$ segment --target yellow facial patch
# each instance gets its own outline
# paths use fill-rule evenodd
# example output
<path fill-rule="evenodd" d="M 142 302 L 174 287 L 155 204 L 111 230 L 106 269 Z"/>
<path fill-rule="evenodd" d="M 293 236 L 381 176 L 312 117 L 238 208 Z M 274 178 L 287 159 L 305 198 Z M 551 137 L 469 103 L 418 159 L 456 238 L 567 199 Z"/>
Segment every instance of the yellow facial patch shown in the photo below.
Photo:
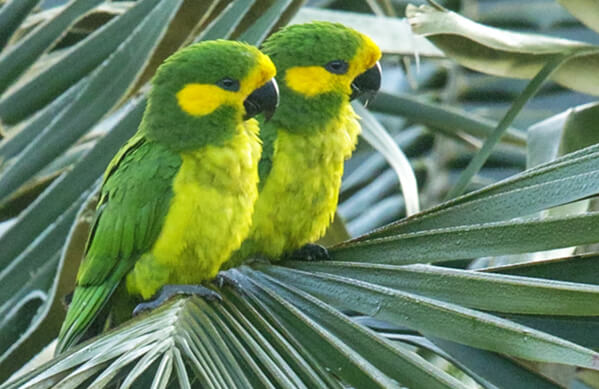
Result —
<path fill-rule="evenodd" d="M 343 75 L 333 74 L 329 72 L 321 66 L 298 66 L 287 69 L 285 76 L 285 81 L 288 87 L 297 92 L 303 95 L 310 97 L 320 94 L 340 89 L 349 94 L 351 81 L 347 74 Z"/>
<path fill-rule="evenodd" d="M 377 45 L 367 36 L 360 34 L 363 42 L 354 57 L 349 63 L 349 68 L 346 74 L 334 74 L 329 72 L 322 66 L 302 66 L 292 67 L 287 70 L 285 74 L 285 82 L 288 87 L 298 93 L 310 97 L 333 91 L 339 91 L 343 93 L 351 94 L 351 83 L 357 76 L 373 66 L 381 58 L 381 52 Z"/>
<path fill-rule="evenodd" d="M 216 85 L 195 83 L 186 84 L 176 95 L 178 104 L 182 110 L 191 115 L 196 116 L 201 116 L 209 114 L 216 110 L 220 106 L 225 104 L 242 107 L 245 99 L 251 92 L 261 86 L 274 77 L 276 72 L 275 67 L 269 57 L 256 50 L 256 64 L 246 77 L 240 81 L 240 90 L 236 92 L 225 90 Z"/>
<path fill-rule="evenodd" d="M 196 116 L 201 116 L 209 114 L 225 103 L 230 103 L 234 105 L 242 103 L 241 97 L 235 92 L 226 91 L 216 85 L 191 83 L 184 86 L 176 95 L 178 103 L 182 110 L 191 115 Z"/>

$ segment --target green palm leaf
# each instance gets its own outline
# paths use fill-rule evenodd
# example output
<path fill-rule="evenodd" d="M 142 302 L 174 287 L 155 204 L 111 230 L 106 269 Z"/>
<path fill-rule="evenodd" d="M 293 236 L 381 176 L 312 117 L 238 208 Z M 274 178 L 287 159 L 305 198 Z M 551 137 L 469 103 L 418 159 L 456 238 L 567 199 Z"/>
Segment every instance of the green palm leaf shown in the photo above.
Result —
<path fill-rule="evenodd" d="M 592 129 L 598 112 L 575 92 L 539 83 L 549 76 L 572 89 L 595 91 L 594 76 L 586 71 L 596 53 L 575 58 L 539 78 L 524 93 L 526 83 L 475 74 L 448 63 L 450 57 L 471 68 L 502 76 L 533 77 L 552 58 L 574 48 L 595 50 L 595 45 L 575 43 L 582 26 L 573 16 L 592 26 L 598 7 L 587 0 L 565 4 L 572 14 L 543 0 L 533 4 L 480 3 L 480 21 L 503 23 L 515 20 L 531 28 L 572 28 L 572 41 L 528 35 L 516 45 L 498 45 L 494 38 L 522 36 L 498 26 L 495 37 L 481 24 L 438 8 L 408 8 L 409 20 L 387 15 L 367 15 L 363 3 L 286 0 L 215 0 L 210 2 L 151 0 L 118 3 L 77 0 L 38 13 L 38 1 L 9 1 L 0 8 L 0 117 L 4 139 L 0 139 L 0 367 L 0 388 L 85 388 L 89 387 L 216 388 L 280 387 L 285 388 L 355 387 L 466 388 L 476 383 L 485 388 L 556 388 L 578 384 L 575 368 L 589 386 L 598 361 L 599 305 L 597 215 L 592 199 L 599 193 L 599 151 Z M 92 215 L 98 180 L 111 157 L 138 126 L 145 104 L 146 83 L 159 63 L 179 47 L 194 41 L 223 38 L 241 39 L 257 45 L 278 26 L 315 19 L 339 21 L 369 33 L 384 49 L 384 90 L 363 112 L 373 147 L 362 141 L 347 165 L 337 218 L 327 238 L 334 261 L 265 263 L 258 260 L 226 272 L 235 285 L 221 286 L 222 304 L 191 297 L 180 298 L 105 333 L 54 359 L 47 357 L 13 375 L 55 338 L 64 315 L 62 297 L 71 291 Z M 550 258 L 555 248 L 568 249 L 567 258 L 492 267 L 484 266 L 531 260 L 539 251 Z M 474 167 L 459 187 L 468 193 L 449 201 L 442 201 L 471 160 Z M 394 2 L 369 2 L 374 12 L 401 12 Z M 556 27 L 533 11 L 550 8 Z M 569 375 L 554 374 L 553 363 L 569 369 Z M 408 30 L 409 22 L 437 46 Z M 420 202 L 423 211 L 406 217 L 406 203 L 411 213 Z M 411 180 L 404 198 L 399 181 Z M 404 56 L 417 56 L 416 67 Z"/>

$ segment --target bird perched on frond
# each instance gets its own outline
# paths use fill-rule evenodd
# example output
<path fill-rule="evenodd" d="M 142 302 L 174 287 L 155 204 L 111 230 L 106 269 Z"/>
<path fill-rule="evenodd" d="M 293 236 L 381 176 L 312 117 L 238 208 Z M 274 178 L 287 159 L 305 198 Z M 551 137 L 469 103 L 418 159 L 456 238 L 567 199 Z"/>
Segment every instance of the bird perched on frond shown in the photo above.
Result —
<path fill-rule="evenodd" d="M 154 301 L 143 303 L 142 308 L 153 308 L 174 294 L 198 294 L 208 298 L 219 297 L 212 289 L 197 284 L 214 277 L 221 265 L 241 243 L 249 231 L 252 213 L 257 196 L 258 166 L 261 151 L 257 121 L 249 118 L 262 111 L 268 116 L 272 114 L 278 102 L 278 91 L 274 80 L 275 68 L 270 59 L 256 48 L 242 43 L 222 40 L 194 44 L 172 55 L 158 69 L 153 79 L 145 112 L 137 132 L 118 152 L 105 172 L 95 219 L 87 244 L 85 256 L 78 273 L 75 291 L 59 336 L 57 354 L 78 342 L 95 320 L 99 320 L 107 309 L 118 316 L 119 307 L 133 306 L 163 290 Z"/>
<path fill-rule="evenodd" d="M 253 255 L 264 255 L 272 260 L 284 255 L 304 259 L 321 259 L 329 256 L 325 248 L 311 243 L 322 236 L 333 219 L 338 199 L 344 160 L 350 157 L 361 129 L 357 117 L 350 104 L 351 100 L 363 94 L 374 94 L 381 85 L 381 70 L 378 62 L 382 52 L 369 37 L 340 24 L 324 22 L 313 22 L 284 28 L 270 37 L 263 45 L 262 50 L 271 57 L 277 68 L 277 79 L 280 90 L 280 105 L 269 123 L 261 122 L 260 136 L 263 142 L 263 151 L 259 165 L 260 191 L 254 212 L 250 234 L 225 267 L 234 267 Z"/>

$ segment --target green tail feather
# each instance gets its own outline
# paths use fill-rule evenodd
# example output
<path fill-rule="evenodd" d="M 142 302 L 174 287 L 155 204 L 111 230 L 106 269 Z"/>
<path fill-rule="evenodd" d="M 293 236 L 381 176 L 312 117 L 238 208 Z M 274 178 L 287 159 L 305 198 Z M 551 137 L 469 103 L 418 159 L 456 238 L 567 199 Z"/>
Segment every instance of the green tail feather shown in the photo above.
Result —
<path fill-rule="evenodd" d="M 76 344 L 86 332 L 109 299 L 118 283 L 110 284 L 106 283 L 96 286 L 78 286 L 75 290 L 72 301 L 60 331 L 58 338 L 58 343 L 56 348 L 55 355 L 59 355 Z"/>

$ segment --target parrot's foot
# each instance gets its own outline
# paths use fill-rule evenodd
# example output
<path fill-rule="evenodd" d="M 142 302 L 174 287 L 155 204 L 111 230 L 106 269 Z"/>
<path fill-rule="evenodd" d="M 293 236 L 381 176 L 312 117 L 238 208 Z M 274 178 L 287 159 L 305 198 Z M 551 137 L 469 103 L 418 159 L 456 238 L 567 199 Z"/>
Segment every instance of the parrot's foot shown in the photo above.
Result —
<path fill-rule="evenodd" d="M 330 258 L 329 254 L 326 248 L 320 245 L 316 244 L 307 244 L 302 247 L 286 256 L 286 259 L 306 261 L 310 261 L 329 260 Z"/>
<path fill-rule="evenodd" d="M 133 317 L 143 312 L 152 310 L 157 308 L 173 297 L 181 295 L 186 295 L 191 296 L 191 295 L 203 297 L 205 299 L 211 301 L 222 301 L 221 295 L 211 289 L 208 288 L 201 285 L 165 285 L 160 291 L 152 300 L 138 304 L 133 311 Z"/>
<path fill-rule="evenodd" d="M 243 287 L 237 280 L 233 278 L 229 272 L 230 271 L 220 271 L 215 278 L 215 282 L 219 288 L 221 288 L 226 285 L 227 285 L 233 288 L 237 291 L 243 294 L 244 292 Z"/>

